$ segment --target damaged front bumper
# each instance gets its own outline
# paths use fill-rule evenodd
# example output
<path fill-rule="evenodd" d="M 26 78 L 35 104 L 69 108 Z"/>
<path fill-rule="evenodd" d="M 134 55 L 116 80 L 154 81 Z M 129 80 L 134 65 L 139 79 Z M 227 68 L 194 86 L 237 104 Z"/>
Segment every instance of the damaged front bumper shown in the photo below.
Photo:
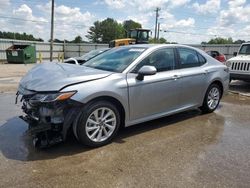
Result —
<path fill-rule="evenodd" d="M 69 129 L 78 115 L 83 104 L 69 98 L 64 100 L 53 100 L 49 102 L 41 102 L 39 98 L 39 100 L 34 100 L 36 93 L 32 94 L 25 95 L 25 94 L 21 95 L 22 109 L 25 115 L 19 117 L 29 124 L 29 131 L 33 137 L 33 144 L 37 147 L 44 148 L 61 142 L 65 140 Z M 17 93 L 17 99 L 19 94 L 21 93 Z"/>

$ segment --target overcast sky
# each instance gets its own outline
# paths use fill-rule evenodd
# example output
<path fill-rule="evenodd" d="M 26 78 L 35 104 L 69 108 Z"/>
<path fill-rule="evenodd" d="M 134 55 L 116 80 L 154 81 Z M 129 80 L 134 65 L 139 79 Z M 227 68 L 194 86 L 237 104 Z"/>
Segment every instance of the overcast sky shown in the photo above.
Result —
<path fill-rule="evenodd" d="M 155 13 L 154 11 L 156 7 L 161 8 L 159 18 L 161 25 L 161 29 L 168 32 L 160 32 L 160 36 L 165 37 L 168 41 L 189 44 L 197 44 L 215 37 L 231 37 L 235 40 L 239 39 L 250 40 L 250 0 L 55 0 L 55 38 L 71 40 L 77 35 L 81 35 L 84 40 L 88 29 L 96 20 L 102 20 L 108 17 L 114 18 L 119 22 L 130 19 L 141 23 L 144 28 L 148 28 L 154 31 Z M 0 31 L 23 32 L 32 34 L 36 37 L 48 40 L 50 35 L 50 20 L 51 2 L 48 0 L 0 0 Z"/>

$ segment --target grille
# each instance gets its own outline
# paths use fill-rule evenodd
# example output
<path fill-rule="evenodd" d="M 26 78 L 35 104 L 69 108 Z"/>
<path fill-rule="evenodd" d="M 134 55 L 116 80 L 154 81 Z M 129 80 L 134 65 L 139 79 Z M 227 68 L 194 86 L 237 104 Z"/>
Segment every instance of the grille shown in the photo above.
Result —
<path fill-rule="evenodd" d="M 232 62 L 231 65 L 231 70 L 246 71 L 250 71 L 250 62 Z"/>

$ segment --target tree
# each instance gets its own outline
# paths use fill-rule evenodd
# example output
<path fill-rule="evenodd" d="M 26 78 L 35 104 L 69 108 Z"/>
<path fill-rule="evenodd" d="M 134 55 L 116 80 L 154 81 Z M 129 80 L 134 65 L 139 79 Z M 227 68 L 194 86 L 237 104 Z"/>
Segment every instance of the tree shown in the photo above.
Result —
<path fill-rule="evenodd" d="M 64 41 L 62 40 L 60 40 L 56 38 L 53 40 L 55 43 L 64 43 Z M 50 43 L 50 40 L 49 41 Z"/>
<path fill-rule="evenodd" d="M 131 29 L 142 28 L 141 24 L 132 20 L 125 20 L 123 23 L 123 27 L 125 31 L 124 36 L 125 37 L 127 37 L 128 33 Z"/>
<path fill-rule="evenodd" d="M 44 40 L 40 38 L 36 38 L 32 35 L 24 33 L 20 33 L 8 32 L 1 32 L 0 30 L 0 38 L 9 39 L 25 40 L 36 41 L 42 41 Z"/>
<path fill-rule="evenodd" d="M 111 18 L 108 18 L 100 22 L 98 21 L 94 22 L 94 25 L 89 28 L 88 35 L 85 36 L 92 42 L 99 43 L 108 43 L 112 40 L 122 38 L 124 37 L 124 30 L 123 25 L 118 23 L 118 22 Z"/>
<path fill-rule="evenodd" d="M 170 42 L 167 42 L 167 40 L 165 38 L 161 37 L 157 40 L 156 39 L 156 43 L 154 39 L 155 38 L 149 38 L 149 43 L 153 43 L 164 44 L 170 44 Z"/>
<path fill-rule="evenodd" d="M 101 22 L 101 34 L 102 34 L 101 38 L 101 42 L 105 43 L 109 43 L 112 40 L 116 39 L 123 38 L 124 33 L 124 29 L 122 25 L 123 24 L 118 24 L 118 22 L 111 18 L 108 18 Z"/>
<path fill-rule="evenodd" d="M 98 21 L 96 21 L 95 23 L 94 21 L 94 25 L 90 27 L 87 35 L 86 36 L 91 42 L 96 43 L 100 43 L 102 39 L 100 38 L 102 37 L 101 30 L 101 23 Z"/>
<path fill-rule="evenodd" d="M 245 42 L 245 40 L 237 39 L 239 40 L 233 41 L 234 40 L 230 37 L 228 38 L 224 38 L 219 37 L 212 39 L 211 40 L 207 42 L 204 41 L 200 44 L 241 44 Z"/>
<path fill-rule="evenodd" d="M 218 37 L 213 39 L 210 40 L 210 42 L 209 40 L 207 44 L 233 44 L 233 39 L 231 37 L 227 38 Z"/>
<path fill-rule="evenodd" d="M 71 42 L 76 43 L 82 43 L 83 41 L 81 36 L 76 36 L 74 40 Z"/>
<path fill-rule="evenodd" d="M 247 42 L 244 40 L 237 39 L 239 40 L 234 41 L 234 44 L 241 44 Z"/>
<path fill-rule="evenodd" d="M 158 43 L 163 44 L 167 43 L 167 40 L 165 38 L 161 37 L 160 39 L 159 37 Z"/>

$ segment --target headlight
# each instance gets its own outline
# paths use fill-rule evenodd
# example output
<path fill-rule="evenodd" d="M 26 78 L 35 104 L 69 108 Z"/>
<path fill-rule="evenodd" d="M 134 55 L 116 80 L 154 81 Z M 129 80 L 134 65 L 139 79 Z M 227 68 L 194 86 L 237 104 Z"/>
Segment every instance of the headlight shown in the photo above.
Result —
<path fill-rule="evenodd" d="M 231 66 L 231 62 L 229 61 L 227 61 L 226 64 L 227 67 L 230 67 Z"/>
<path fill-rule="evenodd" d="M 63 92 L 55 93 L 41 94 L 37 94 L 30 99 L 31 101 L 36 102 L 46 102 L 44 103 L 48 102 L 61 101 L 66 100 L 73 96 L 76 92 L 77 91 L 72 91 L 68 92 Z"/>

